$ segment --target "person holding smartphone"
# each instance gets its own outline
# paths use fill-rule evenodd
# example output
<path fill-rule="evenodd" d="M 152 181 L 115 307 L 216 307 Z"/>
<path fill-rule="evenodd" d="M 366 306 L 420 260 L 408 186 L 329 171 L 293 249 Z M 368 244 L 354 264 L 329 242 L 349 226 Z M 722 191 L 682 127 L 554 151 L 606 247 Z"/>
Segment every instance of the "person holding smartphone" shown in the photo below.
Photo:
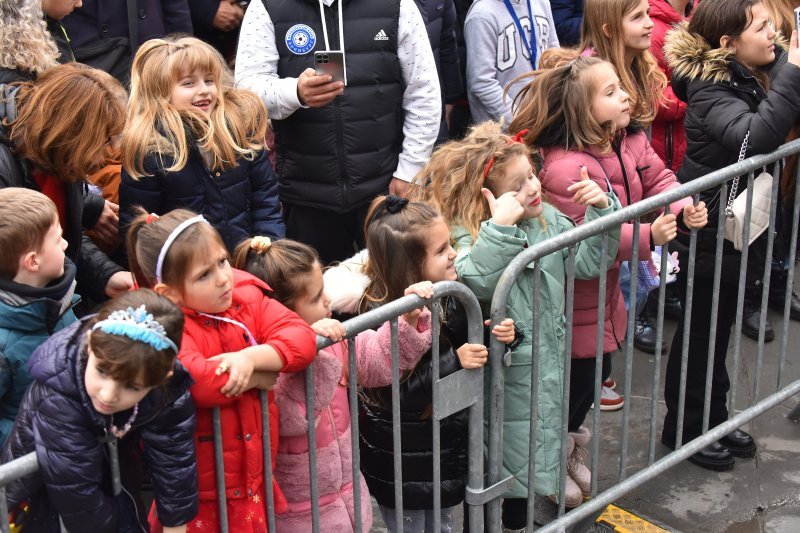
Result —
<path fill-rule="evenodd" d="M 349 0 L 324 0 L 320 3 L 297 0 L 271 0 L 266 7 L 262 0 L 250 3 L 242 24 L 235 72 L 237 85 L 255 91 L 265 102 L 274 128 L 279 190 L 288 237 L 316 247 L 323 264 L 347 258 L 364 246 L 363 225 L 370 200 L 387 191 L 404 197 L 411 187 L 410 182 L 427 161 L 439 131 L 441 112 L 441 94 L 436 68 L 425 25 L 414 0 Z M 347 85 L 328 74 L 317 75 L 314 62 L 315 52 L 340 52 Z"/>

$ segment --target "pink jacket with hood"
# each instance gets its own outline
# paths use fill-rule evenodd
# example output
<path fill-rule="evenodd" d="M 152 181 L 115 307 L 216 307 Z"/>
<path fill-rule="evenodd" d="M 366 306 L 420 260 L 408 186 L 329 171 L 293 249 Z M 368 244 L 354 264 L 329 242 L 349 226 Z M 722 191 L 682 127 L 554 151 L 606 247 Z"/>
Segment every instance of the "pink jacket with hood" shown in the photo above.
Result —
<path fill-rule="evenodd" d="M 654 152 L 643 131 L 632 132 L 624 129 L 616 138 L 612 151 L 604 154 L 592 149 L 586 152 L 568 151 L 561 148 L 541 148 L 544 162 L 539 178 L 548 201 L 580 225 L 584 219 L 585 207 L 572 201 L 573 194 L 567 191 L 568 187 L 580 180 L 580 168 L 585 166 L 590 177 L 605 191 L 607 178 L 623 207 L 680 185 L 676 176 Z M 627 315 L 619 283 L 620 262 L 631 259 L 633 247 L 633 222 L 622 225 L 617 260 L 608 271 L 606 289 L 603 353 L 618 351 L 626 335 Z M 576 280 L 574 301 L 572 358 L 594 358 L 596 350 L 599 280 Z M 650 259 L 650 224 L 642 223 L 640 227 L 638 259 Z M 670 211 L 680 218 L 683 207 L 692 202 L 690 197 L 671 204 Z"/>

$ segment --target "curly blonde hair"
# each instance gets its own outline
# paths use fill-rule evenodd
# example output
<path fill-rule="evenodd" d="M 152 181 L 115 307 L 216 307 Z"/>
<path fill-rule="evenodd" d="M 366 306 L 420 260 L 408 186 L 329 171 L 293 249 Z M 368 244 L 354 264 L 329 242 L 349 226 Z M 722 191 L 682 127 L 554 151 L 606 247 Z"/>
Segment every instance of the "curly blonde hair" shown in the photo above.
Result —
<path fill-rule="evenodd" d="M 60 55 L 55 42 L 47 29 L 42 10 L 40 0 L 3 0 L 0 4 L 0 68 L 20 70 L 33 75 L 39 74 L 52 67 L 57 65 L 57 59 Z"/>
<path fill-rule="evenodd" d="M 424 186 L 415 187 L 410 199 L 426 202 L 443 215 L 450 226 L 461 225 L 476 239 L 481 223 L 491 218 L 491 212 L 480 190 L 484 187 L 497 194 L 508 165 L 518 157 L 531 158 L 530 148 L 522 142 L 515 142 L 511 136 L 503 133 L 501 125 L 497 122 L 487 121 L 471 128 L 463 140 L 449 142 L 438 147 L 432 155 L 428 163 L 414 180 Z"/>

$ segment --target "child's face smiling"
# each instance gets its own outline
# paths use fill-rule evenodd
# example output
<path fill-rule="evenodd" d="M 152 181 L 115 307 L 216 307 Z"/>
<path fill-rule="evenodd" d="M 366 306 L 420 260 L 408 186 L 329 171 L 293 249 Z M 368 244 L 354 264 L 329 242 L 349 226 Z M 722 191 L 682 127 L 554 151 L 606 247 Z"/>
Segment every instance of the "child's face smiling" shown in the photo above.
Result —
<path fill-rule="evenodd" d="M 210 73 L 199 70 L 196 70 L 190 73 L 183 73 L 173 85 L 170 96 L 170 101 L 176 108 L 181 109 L 192 107 L 202 110 L 206 115 L 210 115 L 214 108 L 218 97 L 218 92 L 215 77 Z"/>
<path fill-rule="evenodd" d="M 541 185 L 533 170 L 529 158 L 519 155 L 506 165 L 504 176 L 494 192 L 495 198 L 513 190 L 516 199 L 524 209 L 522 219 L 535 218 L 541 215 L 543 211 L 541 193 Z"/>
<path fill-rule="evenodd" d="M 100 414 L 109 415 L 131 409 L 149 393 L 153 387 L 147 387 L 138 382 L 141 378 L 136 382 L 127 384 L 115 380 L 103 370 L 103 366 L 90 348 L 87 348 L 88 356 L 84 379 L 85 388 L 95 410 Z"/>
<path fill-rule="evenodd" d="M 423 273 L 426 280 L 435 283 L 441 281 L 455 281 L 457 277 L 454 261 L 455 261 L 456 253 L 450 242 L 450 234 L 449 229 L 443 218 L 438 217 L 431 225 L 427 231 L 426 246 L 426 257 L 423 266 Z"/>

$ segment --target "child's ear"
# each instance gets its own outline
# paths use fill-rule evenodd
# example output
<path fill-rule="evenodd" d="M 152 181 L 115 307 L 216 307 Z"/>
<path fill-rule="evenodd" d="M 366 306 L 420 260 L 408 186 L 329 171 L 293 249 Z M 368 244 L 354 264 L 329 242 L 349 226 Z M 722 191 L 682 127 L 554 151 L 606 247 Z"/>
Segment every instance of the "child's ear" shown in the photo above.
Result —
<path fill-rule="evenodd" d="M 735 47 L 731 46 L 733 42 L 733 38 L 727 35 L 723 35 L 720 39 L 720 48 L 731 48 L 733 53 L 735 53 Z"/>
<path fill-rule="evenodd" d="M 156 293 L 167 298 L 177 305 L 183 305 L 183 300 L 182 296 L 180 292 L 169 286 L 163 283 L 158 283 L 152 288 Z"/>
<path fill-rule="evenodd" d="M 610 28 L 608 23 L 606 23 L 602 25 L 602 31 L 606 38 L 611 38 L 611 33 Z"/>
<path fill-rule="evenodd" d="M 20 259 L 19 263 L 18 270 L 24 270 L 29 272 L 34 273 L 39 271 L 40 265 L 37 251 L 31 251 L 24 254 Z"/>

